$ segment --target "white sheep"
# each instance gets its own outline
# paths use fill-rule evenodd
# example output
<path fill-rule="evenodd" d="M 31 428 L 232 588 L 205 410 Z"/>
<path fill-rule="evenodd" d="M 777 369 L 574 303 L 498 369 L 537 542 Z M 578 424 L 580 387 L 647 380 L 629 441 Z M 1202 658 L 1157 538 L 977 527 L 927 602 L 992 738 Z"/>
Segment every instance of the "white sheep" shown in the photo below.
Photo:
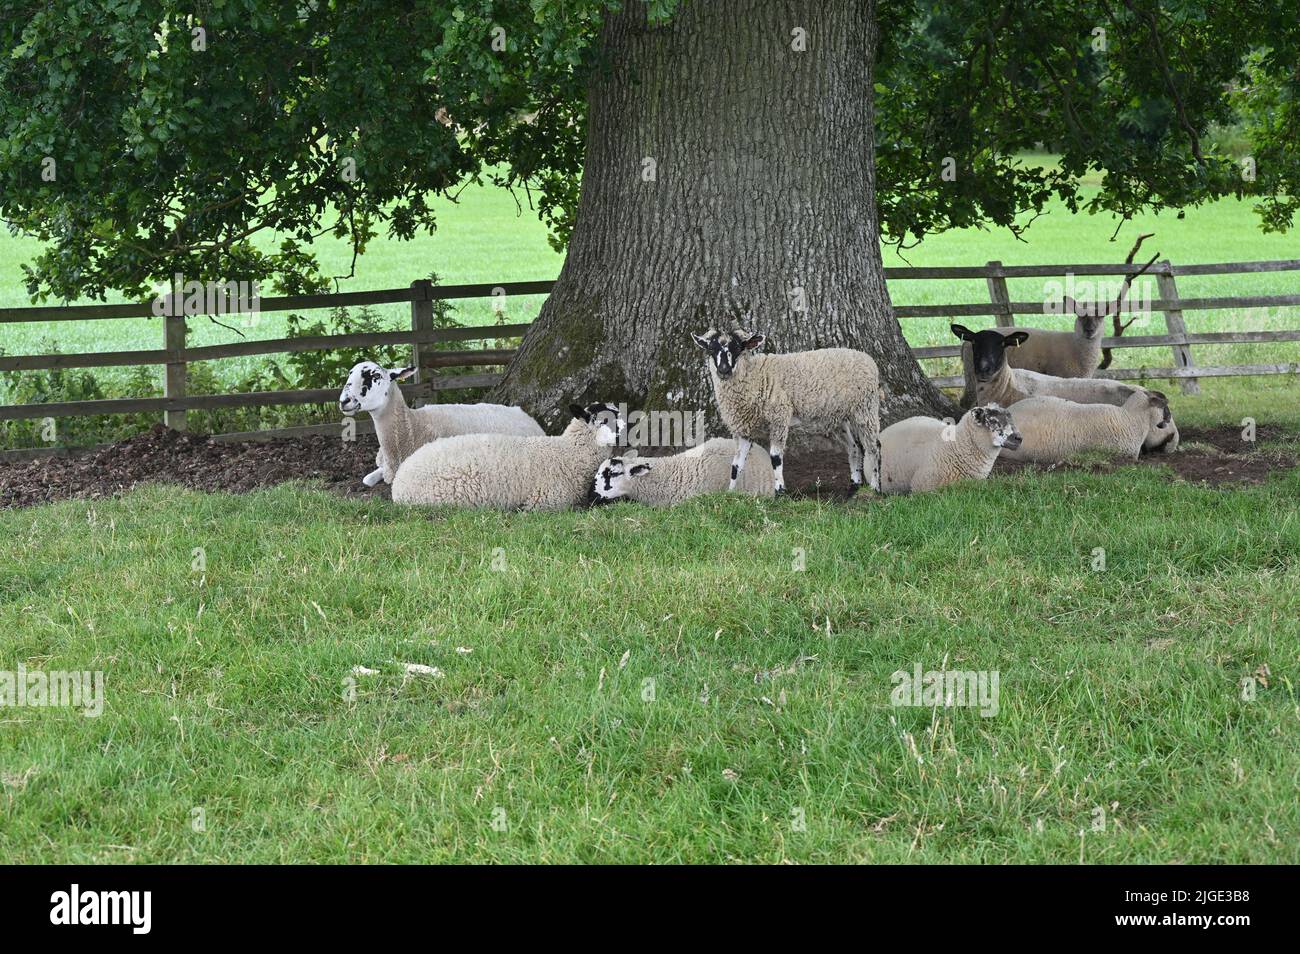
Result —
<path fill-rule="evenodd" d="M 1004 449 L 1003 454 L 1013 460 L 1053 463 L 1084 451 L 1105 451 L 1121 454 L 1136 459 L 1144 448 L 1151 450 L 1170 449 L 1168 445 L 1177 439 L 1167 398 L 1161 392 L 1138 389 L 1121 408 L 1106 404 L 1082 404 L 1050 396 L 1033 397 L 1019 402 L 1012 408 L 1012 415 L 1023 440 L 1017 449 Z"/>
<path fill-rule="evenodd" d="M 530 510 L 563 510 L 586 503 L 598 464 L 621 438 L 625 423 L 612 405 L 596 404 L 584 406 L 571 405 L 574 419 L 561 435 L 524 437 L 494 434 L 473 434 L 441 438 L 418 449 L 401 464 L 392 483 L 392 500 L 397 503 Z"/>
<path fill-rule="evenodd" d="M 738 445 L 732 468 L 729 489 L 735 489 L 753 441 L 766 439 L 774 474 L 775 493 L 784 493 L 783 454 L 792 422 L 814 433 L 843 432 L 854 489 L 862 484 L 864 469 L 870 489 L 879 492 L 879 417 L 881 397 L 879 373 L 875 361 L 866 353 L 841 347 L 777 355 L 758 355 L 766 336 L 737 329 L 732 334 L 711 329 L 703 335 L 691 335 L 698 346 L 708 354 L 711 379 L 720 414 Z"/>
<path fill-rule="evenodd" d="M 652 506 L 670 506 L 699 495 L 728 489 L 731 466 L 737 451 L 737 441 L 721 438 L 715 438 L 679 454 L 651 459 L 641 458 L 632 452 L 603 461 L 597 469 L 593 489 L 595 499 L 609 501 L 623 498 Z M 736 487 L 741 493 L 769 497 L 774 493 L 773 467 L 765 460 L 760 459 L 744 469 Z"/>
<path fill-rule="evenodd" d="M 1008 363 L 1009 355 L 1032 335 L 1024 331 L 1013 331 L 1004 335 L 1001 330 L 985 330 L 973 332 L 961 325 L 953 324 L 950 329 L 959 338 L 968 343 L 972 351 L 972 367 L 968 370 L 973 376 L 975 399 L 980 404 L 996 403 L 1009 408 L 1026 398 L 1041 395 L 1053 396 L 1079 403 L 1101 403 L 1121 406 L 1141 388 L 1104 378 L 1064 378 L 1012 367 Z M 967 388 L 971 388 L 972 378 L 967 377 Z"/>
<path fill-rule="evenodd" d="M 339 397 L 339 407 L 344 414 L 352 415 L 365 410 L 371 414 L 380 446 L 376 459 L 377 468 L 362 479 L 366 486 L 375 486 L 381 479 L 392 484 L 397 469 L 415 450 L 433 440 L 446 436 L 480 433 L 506 434 L 520 436 L 542 436 L 544 432 L 538 423 L 520 408 L 493 404 L 436 404 L 414 409 L 409 407 L 397 383 L 411 376 L 416 368 L 386 369 L 371 361 L 363 361 L 353 367 Z"/>
<path fill-rule="evenodd" d="M 1102 325 L 1105 316 L 1094 304 L 1077 302 L 1073 297 L 1065 296 L 1065 306 L 1076 314 L 1073 331 L 1059 331 L 1021 327 L 996 327 L 990 330 L 1004 336 L 1023 331 L 1029 335 L 1019 346 L 1006 351 L 1007 364 L 1016 369 L 1022 369 L 1061 378 L 1091 378 L 1100 363 L 1103 336 Z M 962 404 L 968 406 L 977 399 L 973 386 L 973 364 L 972 345 L 965 341 L 960 349 L 966 381 Z"/>
<path fill-rule="evenodd" d="M 893 424 L 881 432 L 881 490 L 888 495 L 931 491 L 962 480 L 982 480 L 988 477 L 1000 452 L 1004 449 L 1012 450 L 1020 445 L 1021 439 L 1011 412 L 994 404 L 969 410 L 956 424 L 925 416 L 911 417 Z"/>

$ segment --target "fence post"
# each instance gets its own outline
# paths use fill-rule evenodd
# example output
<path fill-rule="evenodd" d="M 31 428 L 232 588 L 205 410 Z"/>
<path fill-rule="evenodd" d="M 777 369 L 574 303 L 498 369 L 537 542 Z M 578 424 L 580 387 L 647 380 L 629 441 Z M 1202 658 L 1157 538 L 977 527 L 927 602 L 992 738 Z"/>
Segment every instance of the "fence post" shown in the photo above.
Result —
<path fill-rule="evenodd" d="M 1179 301 L 1179 296 L 1170 260 L 1161 261 L 1156 277 L 1160 298 L 1169 301 Z M 1182 311 L 1178 309 L 1165 310 L 1165 318 L 1167 329 L 1170 335 L 1185 337 L 1187 331 Z M 1193 368 L 1194 364 L 1189 344 L 1182 343 L 1171 346 L 1175 368 Z M 1181 389 L 1184 394 L 1200 394 L 1199 380 L 1193 378 L 1180 378 Z"/>
<path fill-rule="evenodd" d="M 1014 321 L 1010 308 L 1010 297 L 1007 283 L 1003 270 L 1003 262 L 994 260 L 987 262 L 986 267 L 988 271 L 987 282 L 991 303 L 998 307 L 995 313 L 996 325 L 1000 327 L 1012 326 Z"/>
<path fill-rule="evenodd" d="M 420 279 L 411 283 L 412 294 L 411 309 L 411 327 L 413 332 L 431 331 L 433 327 L 432 281 L 428 279 Z M 425 355 L 433 350 L 432 343 L 413 341 L 411 363 L 416 369 L 413 383 L 423 385 L 431 379 L 431 374 L 425 366 Z"/>
<path fill-rule="evenodd" d="M 167 362 L 165 366 L 164 389 L 164 398 L 182 398 L 186 396 L 187 364 L 183 355 L 186 344 L 186 317 L 182 315 L 164 317 L 164 349 L 176 360 Z M 168 428 L 183 432 L 187 427 L 185 410 L 164 410 L 164 425 Z"/>

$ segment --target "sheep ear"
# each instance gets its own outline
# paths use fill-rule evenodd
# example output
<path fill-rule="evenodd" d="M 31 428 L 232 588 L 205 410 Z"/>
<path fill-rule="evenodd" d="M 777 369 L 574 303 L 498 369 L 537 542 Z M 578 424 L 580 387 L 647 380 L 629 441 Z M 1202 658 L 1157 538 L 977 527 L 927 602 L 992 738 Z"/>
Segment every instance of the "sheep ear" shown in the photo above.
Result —
<path fill-rule="evenodd" d="M 966 341 L 973 341 L 974 335 L 969 329 L 962 325 L 956 324 L 951 324 L 950 329 L 953 334 L 960 339 Z"/>
<path fill-rule="evenodd" d="M 416 370 L 416 366 L 409 366 L 401 369 L 389 371 L 389 377 L 391 381 L 401 381 L 406 380 L 415 374 Z"/>
<path fill-rule="evenodd" d="M 571 403 L 569 407 L 569 411 L 574 418 L 586 422 L 590 422 L 590 417 L 584 407 L 576 403 Z"/>
<path fill-rule="evenodd" d="M 1004 337 L 1005 342 L 1013 347 L 1017 347 L 1025 342 L 1029 337 L 1029 333 L 1022 331 L 1018 331 Z"/>
<path fill-rule="evenodd" d="M 630 470 L 629 474 L 634 477 L 640 476 L 652 470 L 652 464 L 645 462 L 634 465 Z"/>
<path fill-rule="evenodd" d="M 766 339 L 766 335 L 761 333 L 753 333 L 743 342 L 742 349 L 746 351 L 751 350 L 756 350 L 762 347 Z"/>
<path fill-rule="evenodd" d="M 713 338 L 707 335 L 703 335 L 691 334 L 692 338 L 699 348 L 706 351 L 710 351 Z"/>

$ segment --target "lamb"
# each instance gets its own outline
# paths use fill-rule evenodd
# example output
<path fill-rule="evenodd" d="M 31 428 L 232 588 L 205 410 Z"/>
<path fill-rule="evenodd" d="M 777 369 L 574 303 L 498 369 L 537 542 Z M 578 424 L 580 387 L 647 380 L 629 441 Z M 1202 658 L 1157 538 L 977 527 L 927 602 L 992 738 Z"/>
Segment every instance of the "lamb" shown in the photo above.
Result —
<path fill-rule="evenodd" d="M 738 329 L 730 334 L 711 329 L 703 335 L 692 335 L 696 344 L 708 354 L 711 380 L 722 419 L 738 443 L 728 489 L 735 490 L 753 441 L 766 437 L 774 474 L 775 494 L 784 494 L 783 455 L 791 423 L 797 423 L 814 432 L 827 433 L 843 430 L 854 490 L 862 484 L 864 470 L 871 490 L 880 491 L 879 420 L 881 397 L 879 373 L 875 361 L 865 352 L 836 348 L 777 355 L 757 355 L 767 336 Z"/>
<path fill-rule="evenodd" d="M 1028 333 L 1021 345 L 1006 352 L 1006 362 L 1011 367 L 1063 378 L 1090 378 L 1098 367 L 1102 351 L 1102 325 L 1105 315 L 1092 303 L 1081 303 L 1066 295 L 1064 304 L 1076 314 L 1073 331 L 1052 331 L 1034 328 L 1000 327 L 989 329 L 1005 337 L 1018 332 Z M 964 342 L 960 351 L 966 380 L 966 389 L 961 402 L 963 407 L 969 407 L 976 399 L 972 371 L 973 365 L 972 344 Z"/>
<path fill-rule="evenodd" d="M 613 405 L 593 404 L 584 407 L 574 404 L 570 409 L 575 417 L 560 436 L 518 436 L 483 433 L 445 437 L 424 445 L 402 462 L 392 483 L 392 498 L 395 503 L 431 505 L 446 504 L 478 508 L 533 510 L 564 510 L 585 503 L 599 463 L 622 437 L 626 425 Z"/>
<path fill-rule="evenodd" d="M 375 486 L 381 479 L 392 484 L 396 472 L 405 459 L 421 446 L 439 437 L 476 433 L 491 433 L 521 436 L 542 436 L 544 432 L 538 423 L 520 408 L 491 404 L 454 404 L 432 405 L 416 409 L 409 408 L 397 383 L 410 377 L 416 370 L 413 366 L 397 370 L 386 369 L 373 362 L 364 361 L 353 367 L 339 397 L 339 408 L 348 415 L 367 410 L 372 416 L 380 445 L 376 458 L 377 468 L 362 479 L 366 486 Z"/>
<path fill-rule="evenodd" d="M 1004 329 L 973 332 L 961 325 L 953 324 L 950 329 L 957 337 L 970 344 L 972 353 L 972 375 L 967 378 L 967 388 L 974 387 L 976 401 L 982 404 L 997 403 L 1005 407 L 1012 407 L 1018 402 L 1033 396 L 1048 395 L 1079 403 L 1095 403 L 1121 406 L 1141 388 L 1102 378 L 1064 378 L 1039 373 L 1025 369 L 1012 369 L 1008 363 L 1008 348 L 1015 349 L 1032 337 L 1031 333 L 1021 330 L 1012 330 L 1006 335 L 1001 333 Z"/>
<path fill-rule="evenodd" d="M 1121 407 L 1103 404 L 1082 404 L 1050 396 L 1036 396 L 1017 403 L 1012 410 L 1016 425 L 1023 438 L 1019 448 L 1003 450 L 1006 456 L 1014 460 L 1053 463 L 1087 450 L 1111 451 L 1136 459 L 1144 448 L 1151 450 L 1167 449 L 1168 444 L 1176 441 L 1176 433 L 1166 396 L 1162 392 L 1140 389 Z"/>
<path fill-rule="evenodd" d="M 931 491 L 965 479 L 983 480 L 989 476 L 1000 451 L 1018 448 L 1022 439 L 1011 412 L 995 404 L 969 410 L 956 425 L 926 416 L 911 417 L 893 424 L 881 433 L 882 491 L 888 495 Z"/>
<path fill-rule="evenodd" d="M 672 506 L 694 496 L 727 489 L 731 464 L 737 452 L 737 441 L 715 438 L 679 454 L 650 460 L 640 459 L 632 452 L 605 460 L 597 469 L 593 490 L 595 500 L 610 501 L 624 498 L 652 506 Z M 740 492 L 756 496 L 771 497 L 775 493 L 772 466 L 761 458 L 740 475 L 737 488 Z"/>

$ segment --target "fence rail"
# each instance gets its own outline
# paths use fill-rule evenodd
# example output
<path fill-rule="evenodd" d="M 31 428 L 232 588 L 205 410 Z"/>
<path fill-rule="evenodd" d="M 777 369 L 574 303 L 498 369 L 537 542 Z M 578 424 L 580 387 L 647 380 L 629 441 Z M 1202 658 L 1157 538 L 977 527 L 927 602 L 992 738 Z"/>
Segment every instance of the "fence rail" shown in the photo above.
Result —
<path fill-rule="evenodd" d="M 508 365 L 516 350 L 495 347 L 441 352 L 430 346 L 522 336 L 528 323 L 466 328 L 436 329 L 432 326 L 434 301 L 550 293 L 553 280 L 436 286 L 424 279 L 404 288 L 260 299 L 259 310 L 273 312 L 403 303 L 411 304 L 410 330 L 270 339 L 188 347 L 186 317 L 163 317 L 163 348 L 86 353 L 0 356 L 0 372 L 164 364 L 164 396 L 0 406 L 0 421 L 161 411 L 167 426 L 184 430 L 186 411 L 217 408 L 332 403 L 337 393 L 333 388 L 202 395 L 186 394 L 187 366 L 194 361 L 343 348 L 410 345 L 418 378 L 402 390 L 413 400 L 427 399 L 444 390 L 492 387 L 502 379 L 500 373 L 434 374 L 430 372 L 455 368 L 490 368 Z M 1180 381 L 1185 392 L 1196 393 L 1200 377 L 1300 374 L 1300 363 L 1198 366 L 1193 361 L 1192 346 L 1300 341 L 1300 330 L 1190 333 L 1186 327 L 1187 313 L 1234 308 L 1300 307 L 1300 294 L 1181 298 L 1175 281 L 1179 277 L 1300 271 L 1300 259 L 1176 265 L 1165 259 L 1146 271 L 1156 279 L 1160 299 L 1125 302 L 1125 313 L 1148 308 L 1165 316 L 1167 334 L 1106 337 L 1102 346 L 1117 349 L 1171 347 L 1172 366 L 1108 368 L 1097 376 L 1116 379 L 1167 379 Z M 886 278 L 895 281 L 958 279 L 985 280 L 989 302 L 894 306 L 898 319 L 992 317 L 999 326 L 1013 325 L 1016 315 L 1043 315 L 1043 301 L 1012 301 L 1007 279 L 1136 275 L 1143 267 L 1135 264 L 1010 265 L 994 260 L 982 266 L 885 267 Z M 153 303 L 0 309 L 0 324 L 155 317 Z M 220 435 L 224 439 L 252 440 L 337 431 L 335 423 Z M 959 344 L 912 348 L 918 361 L 959 356 Z M 0 459 L 69 452 L 70 448 L 37 448 L 0 452 Z M 932 377 L 939 387 L 960 387 L 960 376 Z"/>

